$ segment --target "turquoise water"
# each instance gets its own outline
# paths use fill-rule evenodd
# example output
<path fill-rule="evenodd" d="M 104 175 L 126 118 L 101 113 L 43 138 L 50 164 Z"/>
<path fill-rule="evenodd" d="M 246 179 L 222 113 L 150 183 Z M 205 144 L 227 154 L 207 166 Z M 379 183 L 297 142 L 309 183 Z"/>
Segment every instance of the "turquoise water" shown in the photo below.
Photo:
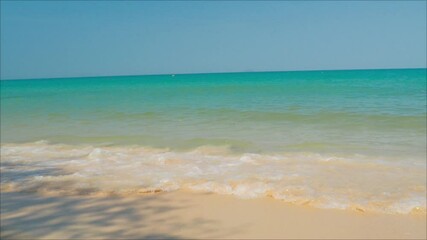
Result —
<path fill-rule="evenodd" d="M 216 157 L 221 163 L 228 164 L 247 158 L 261 160 L 252 167 L 235 169 L 234 176 L 240 171 L 248 171 L 247 175 L 232 179 L 212 173 L 201 166 L 212 167 L 207 159 L 202 165 L 191 166 L 198 168 L 201 176 L 212 174 L 208 179 L 195 177 L 189 180 L 186 171 L 181 174 L 174 172 L 179 163 L 170 169 L 150 169 L 175 177 L 159 179 L 143 172 L 135 173 L 135 181 L 119 188 L 165 188 L 160 182 L 167 181 L 177 188 L 185 188 L 192 180 L 212 185 L 231 186 L 230 182 L 241 181 L 247 184 L 271 183 L 267 189 L 274 191 L 280 188 L 282 199 L 296 195 L 282 196 L 285 188 L 311 189 L 302 198 L 311 200 L 325 193 L 312 185 L 322 177 L 329 178 L 344 164 L 333 165 L 335 169 L 311 164 L 338 159 L 351 164 L 341 171 L 353 174 L 354 179 L 360 179 L 357 197 L 365 191 L 376 199 L 378 191 L 392 195 L 394 199 L 403 200 L 391 189 L 398 183 L 406 198 L 416 199 L 416 206 L 425 207 L 426 111 L 426 69 L 383 70 L 314 71 L 164 75 L 1 81 L 1 137 L 3 161 L 29 161 L 37 158 L 27 153 L 49 149 L 45 159 L 79 159 L 107 151 L 129 155 L 115 160 L 128 159 L 126 163 L 149 158 L 159 162 L 159 151 L 169 153 L 162 158 L 196 162 L 207 157 Z M 276 174 L 268 165 L 281 169 L 277 174 L 277 178 L 294 174 L 307 177 L 294 184 L 293 180 L 281 180 L 280 184 L 272 180 L 248 181 L 260 176 Z M 53 154 L 57 146 L 61 146 L 72 152 L 84 151 L 81 156 Z M 362 187 L 364 179 L 372 182 L 376 175 L 382 189 L 373 190 L 367 185 L 366 189 Z M 393 175 L 381 178 L 376 163 L 386 168 L 400 166 L 392 171 Z M 401 178 L 405 171 L 413 171 L 413 178 L 396 183 L 389 179 Z M 349 194 L 342 193 L 330 198 L 341 198 L 340 203 L 349 205 Z M 332 196 L 338 188 L 325 180 L 321 186 L 328 185 Z M 367 167 L 361 175 L 354 172 L 357 167 Z M 352 194 L 351 201 L 363 206 Z M 112 157 L 108 154 L 97 158 L 101 160 Z M 36 162 L 41 166 L 49 166 L 46 162 Z M 270 158 L 282 159 L 277 163 Z M 348 185 L 344 185 L 339 187 L 343 191 Z M 309 172 L 305 167 L 311 163 Z M 150 179 L 142 181 L 139 176 Z M 215 187 L 206 187 L 210 192 Z M 240 195 L 231 189 L 231 194 Z M 319 176 L 317 180 L 308 177 Z M 362 175 L 369 173 L 372 178 Z M 262 173 L 260 168 L 267 168 Z M 351 181 L 343 182 L 352 185 Z"/>

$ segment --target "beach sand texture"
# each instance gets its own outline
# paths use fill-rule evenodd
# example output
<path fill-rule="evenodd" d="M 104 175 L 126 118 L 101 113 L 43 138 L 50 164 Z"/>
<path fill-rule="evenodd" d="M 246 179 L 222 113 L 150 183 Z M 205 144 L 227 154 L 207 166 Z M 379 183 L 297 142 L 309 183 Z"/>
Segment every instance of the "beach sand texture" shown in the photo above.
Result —
<path fill-rule="evenodd" d="M 344 210 L 328 210 L 292 205 L 268 198 L 256 199 L 240 199 L 225 195 L 194 193 L 177 191 L 173 192 L 126 197 L 86 197 L 82 196 L 66 197 L 43 196 L 32 193 L 5 192 L 1 193 L 1 239 L 134 239 L 138 238 L 177 239 L 252 239 L 269 238 L 284 239 L 288 238 L 335 239 L 361 238 L 376 239 L 426 239 L 426 215 L 401 215 L 366 213 Z"/>

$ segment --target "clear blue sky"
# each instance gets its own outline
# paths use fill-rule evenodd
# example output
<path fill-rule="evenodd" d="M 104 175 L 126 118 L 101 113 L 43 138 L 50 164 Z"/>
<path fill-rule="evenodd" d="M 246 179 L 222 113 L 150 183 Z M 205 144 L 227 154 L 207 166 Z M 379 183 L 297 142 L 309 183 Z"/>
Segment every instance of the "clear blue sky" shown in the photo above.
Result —
<path fill-rule="evenodd" d="M 426 68 L 426 1 L 407 2 L 403 1 L 389 1 L 367 2 L 363 1 L 325 2 L 294 1 L 274 2 L 191 2 L 153 2 L 83 1 L 23 2 L 1 1 L 1 79 L 56 77 L 126 75 L 207 72 L 250 71 L 272 71 L 324 69 L 391 68 Z"/>

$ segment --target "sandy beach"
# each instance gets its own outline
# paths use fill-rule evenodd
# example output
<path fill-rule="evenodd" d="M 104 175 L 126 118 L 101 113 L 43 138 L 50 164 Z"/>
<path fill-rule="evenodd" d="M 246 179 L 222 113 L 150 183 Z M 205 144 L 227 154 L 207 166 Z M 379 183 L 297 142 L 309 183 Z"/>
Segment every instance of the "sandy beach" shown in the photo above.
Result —
<path fill-rule="evenodd" d="M 0 240 L 123 239 L 427 239 L 427 22 L 427 1 L 104 1 L 0 1 L 1 28 L 0 75 Z"/>
<path fill-rule="evenodd" d="M 127 197 L 98 197 L 76 196 L 71 197 L 43 196 L 32 193 L 1 192 L 1 239 L 130 239 L 142 238 L 149 239 L 257 239 L 263 238 L 290 239 L 300 238 L 322 239 L 426 239 L 426 215 L 399 215 L 366 213 L 346 210 L 328 210 L 287 204 L 270 198 L 254 199 L 239 199 L 232 196 L 183 192 L 178 191 Z"/>

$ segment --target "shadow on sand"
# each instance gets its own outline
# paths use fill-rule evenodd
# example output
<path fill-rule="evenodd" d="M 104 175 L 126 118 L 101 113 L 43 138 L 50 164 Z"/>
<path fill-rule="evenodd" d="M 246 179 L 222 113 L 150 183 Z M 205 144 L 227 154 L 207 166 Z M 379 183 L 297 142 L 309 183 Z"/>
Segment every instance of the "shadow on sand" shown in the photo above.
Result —
<path fill-rule="evenodd" d="M 168 199 L 169 195 L 164 193 L 139 197 L 105 197 L 101 198 L 79 197 L 46 197 L 31 193 L 9 192 L 1 192 L 1 239 L 96 239 L 181 239 L 183 234 L 187 237 L 202 238 L 224 238 L 224 232 L 219 233 L 216 221 L 200 218 L 182 218 L 184 212 L 192 206 L 186 199 Z"/>

